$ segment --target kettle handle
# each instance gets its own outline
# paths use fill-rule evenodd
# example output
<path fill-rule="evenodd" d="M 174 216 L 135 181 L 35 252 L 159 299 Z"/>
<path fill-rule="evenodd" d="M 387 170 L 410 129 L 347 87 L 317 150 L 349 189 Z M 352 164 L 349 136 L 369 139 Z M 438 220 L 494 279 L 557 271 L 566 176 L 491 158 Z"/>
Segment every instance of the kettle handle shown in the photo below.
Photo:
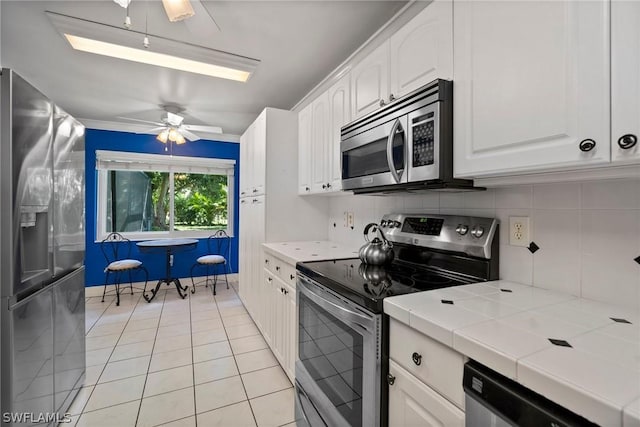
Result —
<path fill-rule="evenodd" d="M 368 234 L 372 227 L 374 232 L 379 231 L 378 224 L 374 223 L 370 223 L 366 225 L 364 229 L 364 237 L 366 242 L 370 242 Z"/>
<path fill-rule="evenodd" d="M 389 241 L 384 234 L 383 230 L 380 228 L 377 229 L 382 239 L 384 245 L 389 246 L 387 247 L 392 248 L 393 246 L 392 242 Z"/>

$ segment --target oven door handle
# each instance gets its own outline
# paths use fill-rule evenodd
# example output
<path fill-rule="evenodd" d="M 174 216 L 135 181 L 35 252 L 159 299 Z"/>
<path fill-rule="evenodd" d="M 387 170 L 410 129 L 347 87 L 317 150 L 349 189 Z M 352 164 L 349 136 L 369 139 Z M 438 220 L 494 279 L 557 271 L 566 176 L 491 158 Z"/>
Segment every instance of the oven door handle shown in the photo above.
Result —
<path fill-rule="evenodd" d="M 328 298 L 334 298 L 329 294 L 325 296 L 318 293 L 311 288 L 311 284 L 307 279 L 299 277 L 300 290 L 302 293 L 312 297 L 313 302 L 329 312 L 333 315 L 346 322 L 354 323 L 359 325 L 366 330 L 370 334 L 374 333 L 371 329 L 375 321 L 374 319 L 361 314 L 347 308 L 342 305 L 332 301 Z"/>
<path fill-rule="evenodd" d="M 400 183 L 403 172 L 398 173 L 395 167 L 393 160 L 393 141 L 396 133 L 398 129 L 403 132 L 402 125 L 400 119 L 401 118 L 397 118 L 394 123 L 389 134 L 387 142 L 387 160 L 390 171 L 396 183 Z M 404 156 L 404 149 L 403 154 Z M 405 143 L 406 146 L 406 140 Z"/>

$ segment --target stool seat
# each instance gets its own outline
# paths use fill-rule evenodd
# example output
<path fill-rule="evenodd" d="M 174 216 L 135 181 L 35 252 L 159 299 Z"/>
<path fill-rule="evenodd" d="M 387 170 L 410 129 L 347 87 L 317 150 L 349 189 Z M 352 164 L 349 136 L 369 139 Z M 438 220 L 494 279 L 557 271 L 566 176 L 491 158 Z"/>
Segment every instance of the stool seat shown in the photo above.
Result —
<path fill-rule="evenodd" d="M 201 264 L 222 264 L 226 262 L 225 258 L 223 256 L 219 255 L 206 255 L 198 258 L 197 257 L 197 262 Z"/>
<path fill-rule="evenodd" d="M 111 262 L 106 268 L 105 271 L 123 271 L 137 268 L 141 266 L 142 262 L 138 260 L 132 259 L 122 259 L 124 260 L 119 260 Z"/>

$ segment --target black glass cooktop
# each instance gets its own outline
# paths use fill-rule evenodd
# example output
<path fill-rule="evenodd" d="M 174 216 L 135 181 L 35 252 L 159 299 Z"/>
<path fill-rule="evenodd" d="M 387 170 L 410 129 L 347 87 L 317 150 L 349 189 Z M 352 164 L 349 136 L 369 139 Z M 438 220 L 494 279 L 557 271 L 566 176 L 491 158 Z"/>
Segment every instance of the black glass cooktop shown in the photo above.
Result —
<path fill-rule="evenodd" d="M 479 281 L 478 279 L 466 279 L 462 277 L 403 261 L 396 261 L 384 267 L 362 264 L 359 258 L 351 259 L 307 262 L 297 264 L 297 269 L 311 279 L 333 290 L 343 296 L 375 313 L 383 313 L 383 301 L 385 297 L 461 285 Z"/>

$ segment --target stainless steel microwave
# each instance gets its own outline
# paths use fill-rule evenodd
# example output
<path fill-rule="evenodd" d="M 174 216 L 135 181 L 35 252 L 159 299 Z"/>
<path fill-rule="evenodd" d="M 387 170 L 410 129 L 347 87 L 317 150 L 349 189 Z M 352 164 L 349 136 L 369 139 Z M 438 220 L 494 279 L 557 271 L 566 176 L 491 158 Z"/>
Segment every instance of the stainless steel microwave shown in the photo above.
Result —
<path fill-rule="evenodd" d="M 452 81 L 438 79 L 341 128 L 341 152 L 342 184 L 343 190 L 353 190 L 356 194 L 427 190 L 461 190 L 474 189 L 472 180 L 453 179 L 453 140 Z"/>

